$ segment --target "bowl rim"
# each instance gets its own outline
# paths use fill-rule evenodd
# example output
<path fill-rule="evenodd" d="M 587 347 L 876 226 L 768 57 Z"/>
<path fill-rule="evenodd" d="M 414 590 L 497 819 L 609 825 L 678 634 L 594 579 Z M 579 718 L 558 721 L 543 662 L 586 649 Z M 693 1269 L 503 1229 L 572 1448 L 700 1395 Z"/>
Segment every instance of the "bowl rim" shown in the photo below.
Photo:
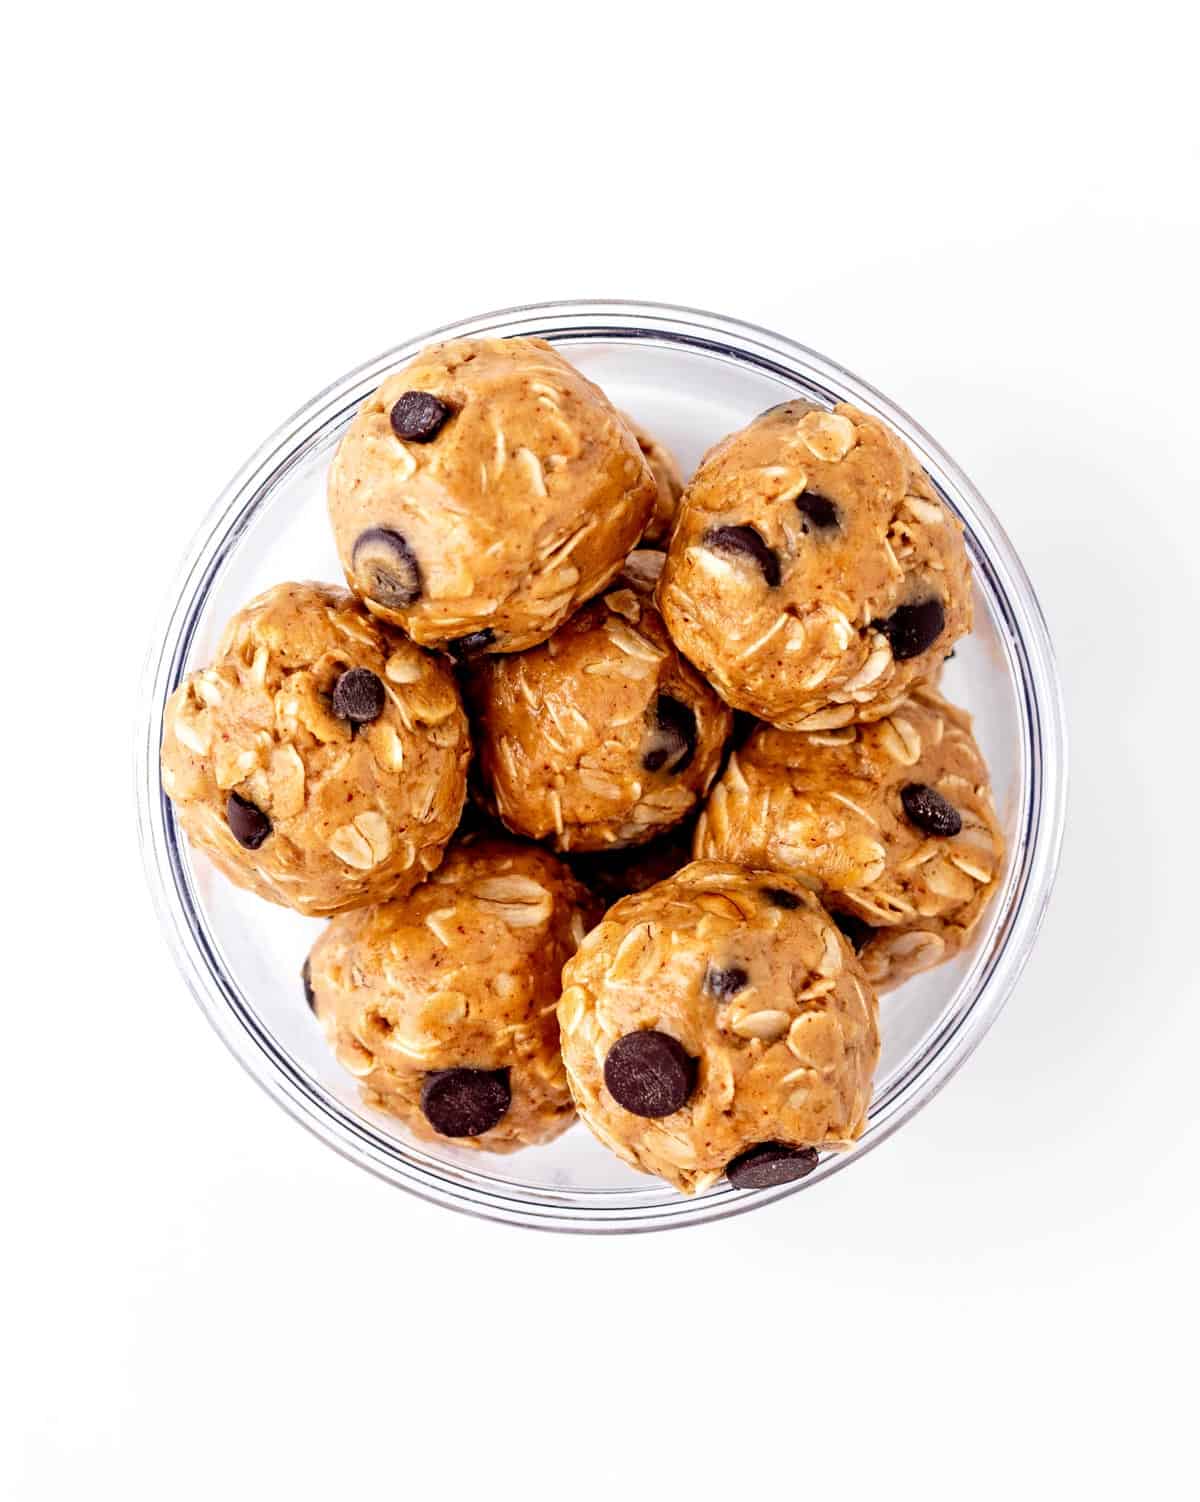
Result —
<path fill-rule="evenodd" d="M 429 1201 L 503 1223 L 568 1232 L 625 1233 L 707 1223 L 771 1204 L 821 1182 L 885 1141 L 946 1085 L 982 1040 L 1013 992 L 1044 920 L 1060 858 L 1066 812 L 1067 734 L 1061 687 L 1049 632 L 1032 584 L 1002 525 L 964 472 L 921 426 L 875 387 L 800 342 L 748 322 L 687 307 L 644 301 L 589 299 L 525 304 L 469 317 L 413 337 L 334 380 L 281 424 L 236 472 L 198 527 L 155 624 L 143 671 L 135 749 L 137 823 L 146 876 L 162 930 L 188 988 L 215 1030 L 248 1073 L 295 1119 L 349 1160 Z M 223 560 L 266 498 L 307 451 L 360 404 L 388 371 L 439 339 L 517 334 L 550 338 L 558 345 L 623 339 L 690 349 L 765 372 L 829 403 L 845 399 L 883 418 L 909 443 L 952 510 L 963 520 L 977 579 L 988 591 L 1018 700 L 1024 756 L 1028 769 L 1004 880 L 993 902 L 1003 905 L 991 945 L 977 954 L 936 1024 L 906 1060 L 903 1074 L 873 1107 L 866 1134 L 851 1152 L 824 1155 L 815 1171 L 795 1184 L 746 1193 L 722 1186 L 691 1200 L 650 1179 L 646 1188 L 580 1192 L 522 1185 L 488 1175 L 483 1165 L 453 1165 L 390 1138 L 347 1110 L 280 1047 L 228 976 L 198 904 L 189 861 L 159 779 L 158 762 L 164 703 L 180 679 L 202 608 Z"/>

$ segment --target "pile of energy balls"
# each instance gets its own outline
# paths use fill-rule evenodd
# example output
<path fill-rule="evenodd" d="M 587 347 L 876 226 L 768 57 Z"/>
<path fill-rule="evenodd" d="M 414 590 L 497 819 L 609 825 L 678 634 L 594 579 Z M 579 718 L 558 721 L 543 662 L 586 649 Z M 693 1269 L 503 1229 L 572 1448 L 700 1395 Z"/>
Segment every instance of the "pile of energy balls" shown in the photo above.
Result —
<path fill-rule="evenodd" d="M 552 1140 L 580 1117 L 626 1163 L 694 1194 L 724 1178 L 738 1190 L 788 1183 L 863 1133 L 879 1051 L 878 994 L 961 949 L 995 888 L 1004 852 L 985 767 L 967 715 L 938 694 L 940 666 L 972 624 L 971 578 L 961 529 L 906 446 L 882 422 L 851 407 L 787 400 L 713 446 L 685 487 L 669 453 L 543 340 L 459 340 L 427 348 L 368 399 L 341 441 L 328 476 L 329 515 L 349 590 L 315 582 L 278 584 L 233 616 L 211 665 L 189 675 L 166 706 L 161 775 L 183 831 L 236 884 L 306 915 L 330 919 L 304 963 L 303 990 L 341 1065 L 359 1080 L 368 1104 L 399 1117 L 416 1136 L 499 1153 Z"/>

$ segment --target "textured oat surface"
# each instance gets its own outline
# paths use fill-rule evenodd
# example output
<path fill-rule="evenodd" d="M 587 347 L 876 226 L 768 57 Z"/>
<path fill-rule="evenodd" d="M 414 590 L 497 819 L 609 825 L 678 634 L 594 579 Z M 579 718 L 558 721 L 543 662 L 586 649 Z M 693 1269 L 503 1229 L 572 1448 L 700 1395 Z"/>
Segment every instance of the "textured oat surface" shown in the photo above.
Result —
<path fill-rule="evenodd" d="M 806 733 L 760 727 L 730 759 L 696 827 L 695 854 L 786 871 L 814 885 L 830 908 L 854 916 L 871 931 L 851 925 L 867 975 L 881 989 L 958 952 L 974 928 L 996 886 L 1003 858 L 1003 839 L 993 805 L 987 769 L 971 731 L 970 717 L 927 687 L 919 688 L 888 717 L 870 724 Z M 913 823 L 902 803 L 902 789 L 913 785 L 933 787 L 960 813 L 962 830 L 950 838 L 931 834 Z"/>
<path fill-rule="evenodd" d="M 483 783 L 500 817 L 510 829 L 534 838 L 548 838 L 561 851 L 599 850 L 641 843 L 687 817 L 716 774 L 732 718 L 728 708 L 675 649 L 650 598 L 641 566 L 651 555 L 635 553 L 633 567 L 538 648 L 516 655 L 479 657 L 470 666 L 467 685 Z"/>
<path fill-rule="evenodd" d="M 785 729 L 829 728 L 884 716 L 913 684 L 928 676 L 972 623 L 970 579 L 961 530 L 906 447 L 883 423 L 843 404 L 832 413 L 795 400 L 770 410 L 711 449 L 685 490 L 659 589 L 660 607 L 675 643 L 731 704 Z M 942 610 L 942 625 L 925 648 L 908 656 L 921 629 L 897 630 L 898 611 Z"/>
<path fill-rule="evenodd" d="M 499 1123 L 479 1136 L 454 1138 L 457 1145 L 504 1153 L 558 1136 L 575 1118 L 559 1050 L 556 1014 L 561 969 L 584 932 L 591 900 L 564 866 L 546 851 L 513 841 L 483 838 L 454 844 L 431 879 L 406 897 L 332 920 L 310 954 L 309 973 L 314 1009 L 341 1063 L 361 1081 L 366 1102 L 400 1117 L 421 1139 L 440 1140 L 421 1107 L 422 1086 L 429 1072 L 461 1068 L 507 1071 L 512 1102 Z"/>
<path fill-rule="evenodd" d="M 566 967 L 559 1015 L 567 1073 L 579 1112 L 597 1137 L 625 1160 L 691 1194 L 716 1182 L 731 1159 L 755 1143 L 771 1141 L 830 1149 L 851 1144 L 864 1128 L 878 1050 L 876 998 L 853 952 L 809 890 L 788 876 L 756 873 L 725 863 L 697 861 L 658 885 L 619 902 L 587 937 Z M 651 1120 L 619 1106 L 605 1085 L 605 1061 L 617 1040 L 642 1028 L 667 1033 L 697 1062 L 696 1086 L 686 1105 L 672 1114 Z M 743 973 L 740 987 L 729 980 Z"/>
<path fill-rule="evenodd" d="M 657 486 L 657 495 L 654 509 L 643 535 L 642 544 L 647 547 L 664 545 L 669 537 L 683 489 L 683 482 L 678 463 L 671 451 L 628 414 L 623 414 L 654 476 Z"/>
<path fill-rule="evenodd" d="M 453 677 L 446 664 L 379 625 L 344 589 L 311 582 L 276 585 L 230 619 L 213 665 L 189 675 L 166 707 L 162 751 L 162 780 L 184 832 L 238 885 L 306 914 L 327 915 L 407 891 L 436 865 L 461 813 L 470 748 L 466 721 Z M 356 725 L 335 713 L 331 700 L 339 675 L 356 667 L 378 676 L 384 708 L 371 723 Z M 229 824 L 229 795 L 243 799 L 269 821 L 270 833 L 252 850 L 237 842 Z"/>
<path fill-rule="evenodd" d="M 339 554 L 349 582 L 374 613 L 401 626 L 421 645 L 442 646 L 467 638 L 469 650 L 518 651 L 541 642 L 582 603 L 604 587 L 641 534 L 655 506 L 657 484 L 629 428 L 601 391 L 542 340 L 456 341 L 428 348 L 369 397 L 340 445 L 328 476 L 329 509 Z M 389 415 L 402 394 L 416 390 L 434 395 L 449 408 L 449 417 L 431 441 L 407 441 L 398 437 Z"/>

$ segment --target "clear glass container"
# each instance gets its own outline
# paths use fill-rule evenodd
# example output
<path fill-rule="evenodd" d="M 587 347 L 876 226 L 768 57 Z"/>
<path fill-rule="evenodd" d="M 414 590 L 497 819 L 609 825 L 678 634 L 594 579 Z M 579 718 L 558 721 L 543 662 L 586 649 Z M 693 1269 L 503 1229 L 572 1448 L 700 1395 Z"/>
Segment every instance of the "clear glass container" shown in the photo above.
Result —
<path fill-rule="evenodd" d="M 845 1171 L 929 1101 L 976 1047 L 1011 993 L 1035 941 L 1054 880 L 1064 820 L 1067 736 L 1049 635 L 1030 582 L 997 519 L 960 469 L 923 429 L 884 396 L 834 363 L 785 337 L 731 319 L 671 306 L 595 301 L 544 304 L 488 314 L 420 335 L 337 381 L 282 426 L 235 477 L 201 526 L 158 627 L 147 664 L 136 755 L 139 822 L 148 879 L 168 941 L 190 990 L 235 1056 L 284 1109 L 342 1154 L 404 1189 L 451 1208 L 529 1227 L 596 1232 L 634 1232 L 702 1223 L 812 1189 L 831 1173 Z M 674 451 L 687 471 L 711 443 L 768 407 L 796 393 L 825 404 L 847 400 L 887 420 L 917 452 L 942 496 L 964 522 L 976 580 L 976 630 L 946 667 L 945 691 L 973 712 L 1009 846 L 1003 881 L 969 951 L 882 999 L 883 1048 L 869 1128 L 853 1152 L 824 1155 L 815 1171 L 797 1184 L 751 1193 L 721 1185 L 692 1200 L 620 1163 L 579 1124 L 549 1146 L 505 1157 L 415 1143 L 396 1121 L 361 1104 L 356 1081 L 336 1064 L 303 998 L 298 972 L 319 925 L 235 889 L 182 842 L 158 776 L 163 704 L 187 671 L 209 660 L 224 620 L 259 590 L 286 579 L 342 579 L 324 511 L 324 474 L 336 444 L 365 396 L 426 344 L 445 337 L 545 336 Z"/>

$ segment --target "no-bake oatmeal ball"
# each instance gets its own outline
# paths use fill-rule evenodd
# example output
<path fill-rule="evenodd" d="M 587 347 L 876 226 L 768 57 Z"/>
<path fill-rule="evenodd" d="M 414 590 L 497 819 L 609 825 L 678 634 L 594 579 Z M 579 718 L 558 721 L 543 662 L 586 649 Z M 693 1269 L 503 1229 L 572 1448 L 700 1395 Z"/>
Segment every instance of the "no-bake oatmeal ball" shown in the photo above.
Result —
<path fill-rule="evenodd" d="M 651 470 L 657 485 L 657 497 L 653 511 L 642 538 L 643 545 L 648 547 L 664 545 L 669 537 L 683 489 L 683 481 L 677 461 L 671 451 L 627 414 L 623 414 Z"/>
<path fill-rule="evenodd" d="M 880 421 L 842 403 L 831 412 L 796 399 L 769 410 L 710 450 L 684 492 L 659 589 L 659 605 L 675 643 L 730 703 L 784 729 L 820 729 L 883 718 L 915 683 L 928 677 L 973 622 L 969 569 L 961 529 L 906 446 Z"/>
<path fill-rule="evenodd" d="M 350 586 L 376 615 L 401 627 L 419 644 L 469 653 L 521 651 L 546 639 L 571 613 L 608 583 L 642 533 L 655 505 L 657 484 L 629 428 L 601 391 L 544 341 L 529 339 L 456 340 L 426 349 L 369 397 L 338 448 L 328 477 L 328 504 L 339 555 Z"/>
<path fill-rule="evenodd" d="M 166 706 L 161 757 L 163 783 L 184 832 L 235 884 L 308 915 L 329 915 L 406 892 L 436 866 L 462 812 L 470 747 L 466 720 L 450 667 L 373 621 L 346 590 L 316 583 L 287 583 L 267 591 L 229 620 L 212 665 L 189 675 Z"/>
<path fill-rule="evenodd" d="M 760 727 L 731 758 L 696 827 L 695 854 L 784 871 L 814 886 L 860 955 L 867 977 L 882 990 L 957 953 L 972 932 L 996 886 L 1003 860 L 1003 838 L 994 810 L 987 768 L 972 734 L 970 717 L 927 687 L 921 687 L 887 717 L 870 724 L 806 733 Z"/>
<path fill-rule="evenodd" d="M 470 665 L 467 682 L 485 791 L 503 822 L 513 831 L 538 839 L 548 838 L 561 851 L 600 850 L 641 843 L 686 818 L 715 778 L 732 717 L 726 706 L 675 649 L 643 583 L 636 574 L 623 574 L 601 598 L 590 603 L 541 646 L 517 655 L 480 657 Z"/>
<path fill-rule="evenodd" d="M 693 863 L 659 885 L 619 901 L 585 939 L 564 970 L 559 1016 L 564 1060 L 578 1111 L 596 1136 L 632 1166 L 660 1176 L 685 1193 L 698 1192 L 726 1175 L 735 1188 L 762 1187 L 802 1177 L 816 1165 L 819 1149 L 848 1147 L 863 1131 L 879 1049 L 876 998 L 852 950 L 810 891 L 792 878 L 705 860 Z"/>
<path fill-rule="evenodd" d="M 553 1139 L 571 1124 L 574 1114 L 560 1055 L 556 1014 L 562 964 L 574 953 L 590 915 L 591 900 L 563 865 L 545 850 L 508 840 L 481 838 L 453 845 L 440 869 L 410 895 L 333 920 L 313 948 L 303 974 L 306 993 L 340 1061 L 361 1082 L 366 1102 L 399 1117 L 419 1137 L 502 1153 Z"/>

